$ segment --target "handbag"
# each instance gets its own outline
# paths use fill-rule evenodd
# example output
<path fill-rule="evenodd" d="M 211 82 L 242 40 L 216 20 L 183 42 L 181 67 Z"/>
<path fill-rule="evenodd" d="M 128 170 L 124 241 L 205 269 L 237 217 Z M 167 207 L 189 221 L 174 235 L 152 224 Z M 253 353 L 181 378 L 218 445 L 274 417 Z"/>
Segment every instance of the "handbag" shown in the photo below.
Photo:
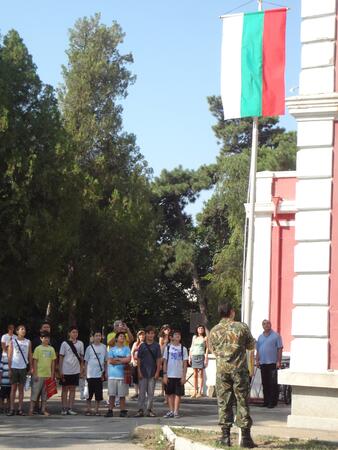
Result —
<path fill-rule="evenodd" d="M 57 384 L 55 379 L 49 378 L 45 380 L 45 385 L 47 396 L 48 399 L 57 394 Z"/>

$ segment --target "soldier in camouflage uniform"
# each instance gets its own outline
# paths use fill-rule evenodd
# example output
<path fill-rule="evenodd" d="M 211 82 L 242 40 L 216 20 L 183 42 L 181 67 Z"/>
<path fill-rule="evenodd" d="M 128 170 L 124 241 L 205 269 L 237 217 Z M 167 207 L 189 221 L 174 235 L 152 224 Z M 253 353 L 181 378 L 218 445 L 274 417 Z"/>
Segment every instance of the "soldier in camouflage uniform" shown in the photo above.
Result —
<path fill-rule="evenodd" d="M 234 321 L 235 312 L 229 304 L 221 304 L 218 309 L 221 319 L 219 323 L 210 331 L 209 342 L 212 350 L 216 357 L 217 374 L 216 377 L 216 388 L 219 411 L 219 423 L 222 428 L 222 437 L 221 442 L 230 447 L 230 429 L 233 423 L 233 404 L 237 403 L 236 424 L 242 430 L 241 447 L 252 448 L 256 446 L 251 438 L 250 431 L 252 420 L 250 416 L 248 402 L 250 390 L 249 372 L 248 371 L 246 351 L 255 349 L 255 341 L 247 325 L 243 323 Z"/>

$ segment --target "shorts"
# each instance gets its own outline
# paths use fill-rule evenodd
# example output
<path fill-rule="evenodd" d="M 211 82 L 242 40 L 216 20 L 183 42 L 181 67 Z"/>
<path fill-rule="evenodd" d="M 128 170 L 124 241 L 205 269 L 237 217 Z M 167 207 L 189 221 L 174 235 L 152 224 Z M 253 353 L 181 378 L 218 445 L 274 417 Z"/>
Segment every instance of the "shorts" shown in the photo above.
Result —
<path fill-rule="evenodd" d="M 121 379 L 109 379 L 108 382 L 108 392 L 109 396 L 127 397 L 129 390 L 129 386 Z"/>
<path fill-rule="evenodd" d="M 179 378 L 168 378 L 168 382 L 165 386 L 165 391 L 166 395 L 184 396 L 185 392 L 184 387 L 185 386 L 181 384 L 181 379 Z"/>
<path fill-rule="evenodd" d="M 64 374 L 60 384 L 63 386 L 78 386 L 79 384 L 79 374 L 72 374 L 70 375 Z"/>
<path fill-rule="evenodd" d="M 0 393 L 0 397 L 2 400 L 10 398 L 11 386 L 5 385 L 7 386 L 1 386 Z"/>
<path fill-rule="evenodd" d="M 27 369 L 17 369 L 13 368 L 11 371 L 11 384 L 16 384 L 25 385 L 27 374 Z"/>
<path fill-rule="evenodd" d="M 92 399 L 95 393 L 95 401 L 99 402 L 103 400 L 103 385 L 102 378 L 89 378 L 87 379 L 88 387 L 88 395 L 87 400 L 92 400 Z"/>
<path fill-rule="evenodd" d="M 204 369 L 204 355 L 192 355 L 191 360 L 191 367 L 194 369 Z"/>
<path fill-rule="evenodd" d="M 32 380 L 31 395 L 31 400 L 35 402 L 37 401 L 41 393 L 41 400 L 46 402 L 47 398 L 47 393 L 45 383 L 47 377 L 38 377 L 38 379 L 37 380 L 34 376 Z"/>

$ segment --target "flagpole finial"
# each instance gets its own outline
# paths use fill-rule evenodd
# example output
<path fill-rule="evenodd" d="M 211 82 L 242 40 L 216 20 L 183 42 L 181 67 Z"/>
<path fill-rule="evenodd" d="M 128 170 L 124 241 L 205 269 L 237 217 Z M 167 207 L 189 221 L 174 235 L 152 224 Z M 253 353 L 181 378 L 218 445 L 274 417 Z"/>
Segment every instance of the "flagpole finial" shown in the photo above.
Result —
<path fill-rule="evenodd" d="M 263 7 L 263 3 L 262 5 L 263 1 L 261 0 L 257 0 L 258 4 L 258 11 L 262 11 Z"/>

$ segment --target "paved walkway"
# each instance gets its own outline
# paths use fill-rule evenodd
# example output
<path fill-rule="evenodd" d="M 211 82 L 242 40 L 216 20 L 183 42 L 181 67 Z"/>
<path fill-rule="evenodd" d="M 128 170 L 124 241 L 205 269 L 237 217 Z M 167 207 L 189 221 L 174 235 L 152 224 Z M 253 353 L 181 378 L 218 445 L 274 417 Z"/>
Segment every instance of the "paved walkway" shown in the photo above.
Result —
<path fill-rule="evenodd" d="M 194 400 L 187 398 L 183 400 L 181 409 L 182 417 L 176 420 L 162 418 L 167 409 L 162 398 L 156 397 L 154 408 L 159 417 L 137 419 L 132 417 L 137 410 L 137 401 L 128 401 L 129 418 L 119 418 L 117 413 L 113 419 L 101 417 L 84 417 L 85 402 L 77 400 L 74 408 L 82 414 L 75 416 L 60 416 L 60 397 L 54 397 L 49 403 L 49 409 L 53 416 L 47 418 L 39 416 L 29 417 L 8 417 L 0 414 L 0 449 L 60 449 L 83 450 L 101 450 L 119 448 L 123 447 L 123 450 L 140 450 L 137 446 L 131 445 L 131 437 L 136 427 L 148 424 L 159 425 L 165 424 L 190 427 L 208 430 L 219 430 L 217 423 L 217 407 L 215 399 Z M 338 432 L 329 432 L 301 429 L 293 429 L 286 426 L 287 417 L 290 412 L 290 406 L 280 405 L 276 408 L 269 409 L 252 406 L 251 410 L 254 422 L 253 435 L 275 436 L 282 438 L 296 438 L 328 440 L 338 442 Z M 106 408 L 101 408 L 103 414 Z"/>

